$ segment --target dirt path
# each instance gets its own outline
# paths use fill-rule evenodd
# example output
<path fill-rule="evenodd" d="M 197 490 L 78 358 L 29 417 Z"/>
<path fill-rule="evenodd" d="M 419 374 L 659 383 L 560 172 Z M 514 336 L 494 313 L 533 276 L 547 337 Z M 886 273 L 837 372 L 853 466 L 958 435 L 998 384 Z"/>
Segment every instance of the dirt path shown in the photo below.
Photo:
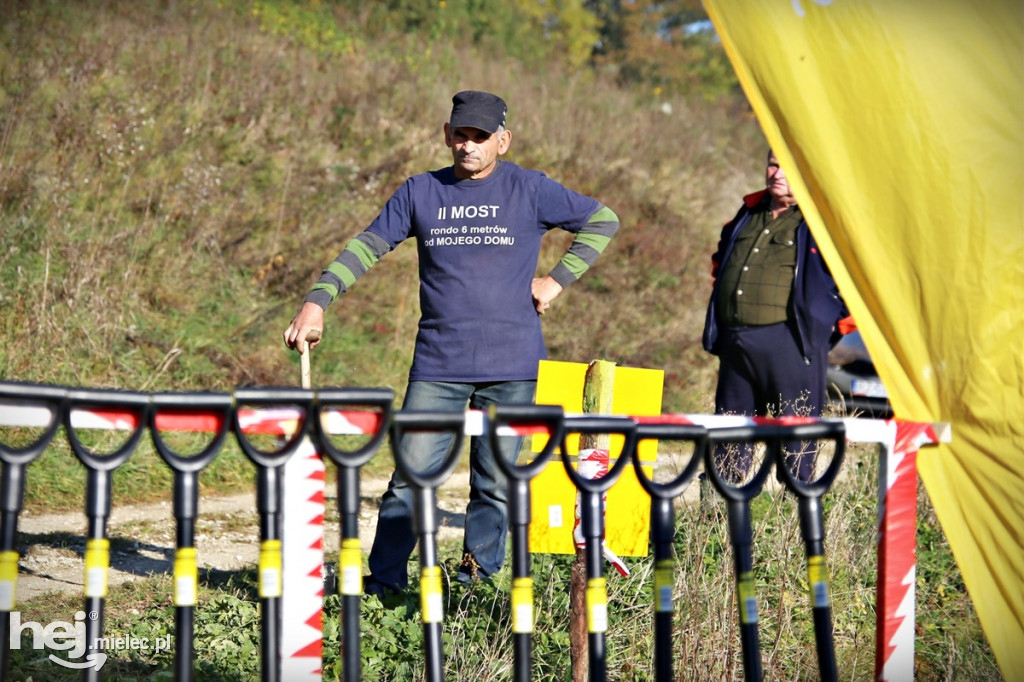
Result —
<path fill-rule="evenodd" d="M 82 593 L 84 573 L 83 561 L 86 523 L 84 512 L 79 511 L 58 514 L 20 515 L 18 524 L 21 555 L 16 600 L 22 602 L 51 592 Z M 175 529 L 171 500 L 155 504 L 113 507 L 108 524 L 108 536 L 111 541 L 111 566 L 108 582 L 112 586 L 151 575 L 173 572 Z M 254 491 L 236 496 L 200 499 L 195 535 L 200 569 L 235 570 L 255 565 L 258 557 L 259 521 Z M 457 471 L 438 490 L 439 540 L 461 537 L 469 486 L 467 471 Z M 368 478 L 359 482 L 362 500 L 359 524 L 363 552 L 368 552 L 374 535 L 379 500 L 387 485 L 387 478 Z M 324 526 L 324 549 L 326 557 L 337 556 L 340 534 L 334 485 L 326 487 L 326 515 Z M 698 500 L 698 487 L 692 484 L 680 501 L 692 504 Z"/>
<path fill-rule="evenodd" d="M 22 553 L 17 586 L 17 601 L 22 602 L 51 592 L 82 593 L 83 589 L 86 518 L 83 511 L 58 514 L 24 515 L 19 517 L 19 539 Z M 153 574 L 172 572 L 175 540 L 175 524 L 170 500 L 156 504 L 114 507 L 108 523 L 108 536 L 111 540 L 111 567 L 108 583 L 112 586 Z M 196 531 L 196 545 L 200 569 L 235 570 L 256 564 L 258 555 L 259 521 L 254 493 L 200 500 Z M 441 529 L 438 538 L 460 537 L 468 491 L 468 474 L 457 472 L 438 490 Z M 369 550 L 374 533 L 380 496 L 386 488 L 387 479 L 361 480 L 360 536 L 364 552 Z M 340 533 L 337 517 L 337 503 L 333 486 L 328 486 L 324 535 L 325 553 L 329 556 L 337 553 Z"/>

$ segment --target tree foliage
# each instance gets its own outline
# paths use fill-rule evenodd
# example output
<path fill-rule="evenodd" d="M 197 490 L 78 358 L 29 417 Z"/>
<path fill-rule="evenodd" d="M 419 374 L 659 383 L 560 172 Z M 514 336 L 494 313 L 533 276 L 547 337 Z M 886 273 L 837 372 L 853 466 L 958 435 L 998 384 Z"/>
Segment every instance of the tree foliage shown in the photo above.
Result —
<path fill-rule="evenodd" d="M 731 66 L 699 0 L 394 0 L 367 3 L 356 0 L 338 0 L 334 6 L 340 18 L 375 36 L 416 34 L 432 41 L 467 42 L 537 67 L 549 67 L 556 63 L 569 70 L 594 67 L 615 73 L 623 84 L 641 84 L 658 93 L 716 96 L 739 91 Z"/>
<path fill-rule="evenodd" d="M 598 39 L 598 22 L 595 16 L 584 8 L 581 0 L 551 0 L 544 2 L 529 0 L 387 0 L 368 4 L 358 0 L 339 0 L 339 6 L 361 19 L 361 23 L 376 35 L 386 32 L 409 33 L 416 32 L 433 40 L 466 41 L 496 50 L 501 54 L 538 65 L 556 61 L 570 68 L 579 68 L 589 61 L 593 47 Z"/>
<path fill-rule="evenodd" d="M 594 50 L 593 62 L 600 67 L 614 71 L 622 82 L 648 85 L 657 92 L 714 96 L 738 91 L 738 84 L 730 64 L 699 0 L 586 0 L 586 8 L 601 20 L 600 39 Z"/>

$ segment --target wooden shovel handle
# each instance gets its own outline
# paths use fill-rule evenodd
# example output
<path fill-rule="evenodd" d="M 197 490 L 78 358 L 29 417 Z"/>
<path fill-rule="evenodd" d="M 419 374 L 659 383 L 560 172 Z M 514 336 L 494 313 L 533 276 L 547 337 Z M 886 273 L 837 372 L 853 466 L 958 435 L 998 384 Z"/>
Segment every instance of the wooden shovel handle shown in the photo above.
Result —
<path fill-rule="evenodd" d="M 302 388 L 308 389 L 312 388 L 311 381 L 310 358 L 310 352 L 309 343 L 319 341 L 323 330 L 315 329 L 311 329 L 307 334 L 305 339 L 301 342 L 299 347 L 301 371 L 301 384 Z"/>

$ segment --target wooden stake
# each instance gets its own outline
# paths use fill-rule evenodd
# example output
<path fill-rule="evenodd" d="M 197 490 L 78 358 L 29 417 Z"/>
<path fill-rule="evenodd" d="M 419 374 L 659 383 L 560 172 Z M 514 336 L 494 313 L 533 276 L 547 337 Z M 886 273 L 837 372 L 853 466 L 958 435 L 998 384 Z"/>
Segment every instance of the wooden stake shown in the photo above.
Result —
<path fill-rule="evenodd" d="M 570 654 L 573 682 L 586 682 L 589 673 L 588 642 L 588 627 L 585 595 L 586 581 L 586 553 L 584 548 L 576 548 L 576 556 L 571 568 L 570 585 Z M 583 394 L 583 413 L 611 414 L 614 383 L 615 362 L 596 360 L 591 362 L 586 373 Z M 610 434 L 580 434 L 579 452 L 589 449 L 610 449 Z"/>

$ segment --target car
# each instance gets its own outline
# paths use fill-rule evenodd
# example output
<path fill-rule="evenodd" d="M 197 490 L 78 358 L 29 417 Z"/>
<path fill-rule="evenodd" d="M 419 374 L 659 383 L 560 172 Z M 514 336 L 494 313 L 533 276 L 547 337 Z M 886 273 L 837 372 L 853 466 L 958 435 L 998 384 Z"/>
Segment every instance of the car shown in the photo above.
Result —
<path fill-rule="evenodd" d="M 893 414 L 887 390 L 879 377 L 859 331 L 854 331 L 846 335 L 829 351 L 827 377 L 829 403 L 845 416 L 886 419 L 891 418 Z"/>

